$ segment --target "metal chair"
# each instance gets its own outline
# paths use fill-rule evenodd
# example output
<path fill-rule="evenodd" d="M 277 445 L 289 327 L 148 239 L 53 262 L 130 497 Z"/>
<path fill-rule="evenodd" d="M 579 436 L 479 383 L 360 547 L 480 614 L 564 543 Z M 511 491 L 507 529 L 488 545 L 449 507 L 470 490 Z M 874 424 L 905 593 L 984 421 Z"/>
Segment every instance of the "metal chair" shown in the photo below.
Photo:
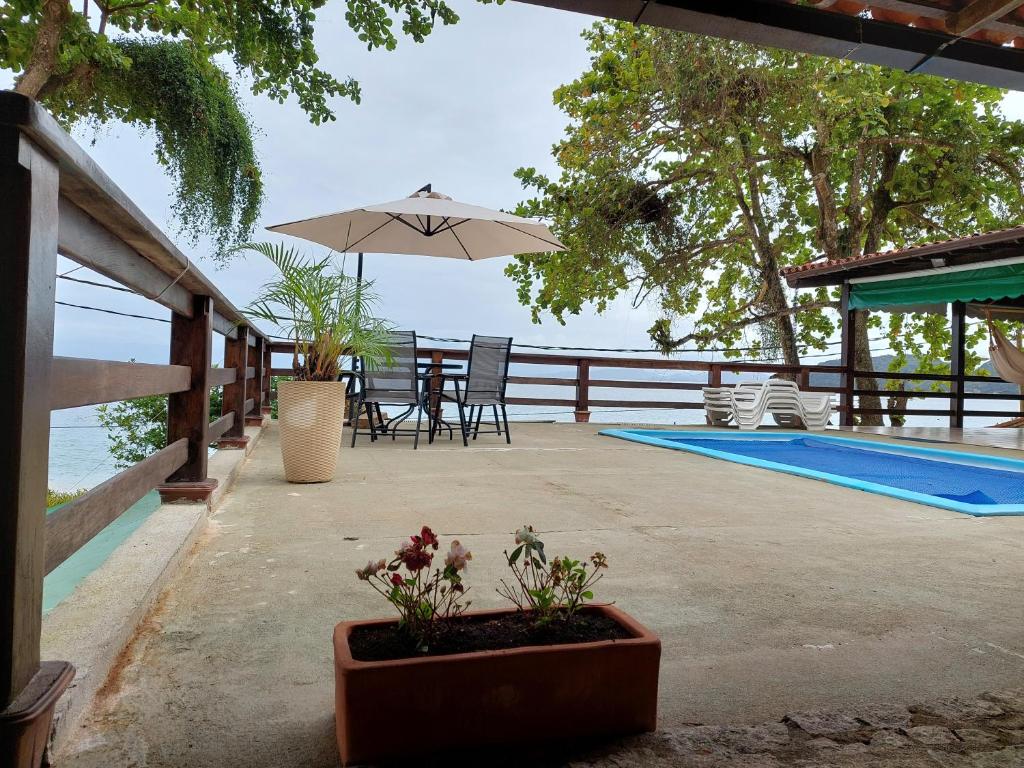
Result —
<path fill-rule="evenodd" d="M 383 435 L 390 433 L 393 440 L 398 434 L 414 436 L 414 449 L 418 448 L 418 444 L 422 419 L 422 407 L 417 364 L 417 344 L 415 331 L 392 331 L 388 342 L 389 362 L 375 367 L 368 366 L 366 360 L 361 360 L 361 371 L 358 375 L 361 385 L 351 416 L 352 432 L 351 446 L 355 446 L 359 430 L 359 415 L 365 411 L 369 427 L 371 441 L 376 441 L 379 432 Z M 384 423 L 380 409 L 381 405 L 405 406 L 404 412 Z M 399 425 L 409 417 L 414 410 L 418 411 L 415 431 L 398 429 Z"/>
<path fill-rule="evenodd" d="M 504 434 L 507 444 L 511 443 L 505 402 L 512 338 L 484 336 L 474 334 L 472 338 L 466 375 L 445 376 L 454 382 L 454 397 L 441 393 L 443 398 L 457 405 L 464 446 L 468 444 L 470 432 L 474 441 L 481 433 L 481 422 L 484 408 L 489 406 L 493 414 L 494 428 L 481 434 Z M 499 422 L 499 408 L 501 415 Z"/>

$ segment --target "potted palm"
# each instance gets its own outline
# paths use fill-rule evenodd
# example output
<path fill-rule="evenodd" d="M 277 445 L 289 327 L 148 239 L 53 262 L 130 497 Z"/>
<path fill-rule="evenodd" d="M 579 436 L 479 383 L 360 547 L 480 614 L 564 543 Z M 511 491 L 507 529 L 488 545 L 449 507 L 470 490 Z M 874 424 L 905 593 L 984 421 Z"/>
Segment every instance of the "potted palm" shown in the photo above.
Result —
<path fill-rule="evenodd" d="M 324 482 L 332 479 L 336 468 L 344 421 L 346 383 L 340 380 L 342 356 L 364 357 L 370 365 L 383 361 L 387 355 L 388 324 L 372 315 L 376 300 L 371 284 L 361 283 L 345 275 L 333 265 L 330 256 L 318 260 L 302 256 L 296 249 L 273 243 L 257 243 L 243 246 L 243 250 L 262 254 L 276 266 L 280 274 L 261 288 L 257 297 L 244 311 L 249 317 L 274 323 L 283 336 L 294 341 L 293 380 L 278 382 L 278 416 L 282 457 L 287 481 L 299 483 Z"/>

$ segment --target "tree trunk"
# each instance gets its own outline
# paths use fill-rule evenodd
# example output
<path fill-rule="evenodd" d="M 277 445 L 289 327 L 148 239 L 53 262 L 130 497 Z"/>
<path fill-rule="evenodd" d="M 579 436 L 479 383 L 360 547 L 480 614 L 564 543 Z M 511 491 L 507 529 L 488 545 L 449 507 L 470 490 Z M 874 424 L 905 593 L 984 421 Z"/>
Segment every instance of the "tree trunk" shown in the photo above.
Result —
<path fill-rule="evenodd" d="M 60 38 L 72 12 L 68 0 L 45 0 L 42 7 L 42 14 L 32 52 L 25 70 L 16 82 L 15 91 L 35 99 L 53 75 L 59 50 Z"/>
<path fill-rule="evenodd" d="M 778 336 L 779 345 L 786 365 L 800 365 L 796 333 L 792 314 L 787 313 L 779 316 L 774 319 Z M 789 309 L 789 302 L 782 284 L 777 260 L 773 256 L 770 260 L 770 265 L 766 272 L 767 288 L 766 303 L 770 311 L 781 311 Z"/>
<path fill-rule="evenodd" d="M 856 311 L 855 362 L 856 369 L 862 371 L 874 371 L 871 354 L 868 327 L 869 312 L 864 310 Z M 882 408 L 882 402 L 880 396 L 858 396 L 858 406 L 865 408 Z M 884 422 L 881 414 L 861 414 L 859 424 L 866 426 L 883 426 Z M 877 379 L 869 376 L 856 378 L 856 385 L 858 389 L 878 390 Z"/>

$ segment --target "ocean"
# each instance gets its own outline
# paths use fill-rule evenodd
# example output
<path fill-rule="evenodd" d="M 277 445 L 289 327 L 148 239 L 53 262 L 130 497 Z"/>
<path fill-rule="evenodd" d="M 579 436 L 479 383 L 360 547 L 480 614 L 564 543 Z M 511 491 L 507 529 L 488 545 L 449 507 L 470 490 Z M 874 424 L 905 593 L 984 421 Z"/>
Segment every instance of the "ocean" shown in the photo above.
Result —
<path fill-rule="evenodd" d="M 106 432 L 99 424 L 95 405 L 53 412 L 51 423 L 49 475 L 49 486 L 56 490 L 69 490 L 93 487 L 119 471 L 109 453 Z M 702 410 L 632 408 L 622 407 L 591 410 L 591 422 L 663 425 L 697 425 L 705 423 Z M 707 377 L 700 372 L 630 369 L 592 368 L 590 377 L 599 379 L 704 383 Z M 700 401 L 700 391 L 641 389 L 603 389 L 591 387 L 591 399 Z M 516 405 L 508 407 L 511 421 L 574 422 L 573 408 L 565 406 Z M 530 397 L 571 400 L 575 395 L 573 387 L 511 384 L 508 390 L 509 397 Z M 512 365 L 510 375 L 517 376 L 573 377 L 576 371 L 571 367 L 526 365 Z M 946 426 L 949 420 L 944 416 L 908 416 L 907 426 Z M 971 409 L 1013 410 L 1013 401 L 992 401 L 974 400 Z M 965 425 L 977 427 L 990 426 L 1004 419 L 1000 417 L 967 417 Z M 722 381 L 726 384 L 766 377 L 725 375 Z M 948 400 L 933 399 L 918 407 L 948 408 Z M 454 413 L 449 406 L 445 412 L 454 418 Z"/>

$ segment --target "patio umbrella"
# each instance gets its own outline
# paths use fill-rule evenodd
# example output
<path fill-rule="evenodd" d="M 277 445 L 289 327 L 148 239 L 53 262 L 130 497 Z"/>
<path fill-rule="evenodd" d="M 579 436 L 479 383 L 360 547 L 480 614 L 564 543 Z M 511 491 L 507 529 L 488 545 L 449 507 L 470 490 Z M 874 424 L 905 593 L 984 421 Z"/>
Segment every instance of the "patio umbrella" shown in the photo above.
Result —
<path fill-rule="evenodd" d="M 522 253 L 566 250 L 545 225 L 532 220 L 499 211 L 458 202 L 432 189 L 429 183 L 407 198 L 268 227 L 269 231 L 292 235 L 324 245 L 342 253 L 357 253 L 359 257 L 357 279 L 361 279 L 363 253 L 411 254 L 473 261 Z"/>

